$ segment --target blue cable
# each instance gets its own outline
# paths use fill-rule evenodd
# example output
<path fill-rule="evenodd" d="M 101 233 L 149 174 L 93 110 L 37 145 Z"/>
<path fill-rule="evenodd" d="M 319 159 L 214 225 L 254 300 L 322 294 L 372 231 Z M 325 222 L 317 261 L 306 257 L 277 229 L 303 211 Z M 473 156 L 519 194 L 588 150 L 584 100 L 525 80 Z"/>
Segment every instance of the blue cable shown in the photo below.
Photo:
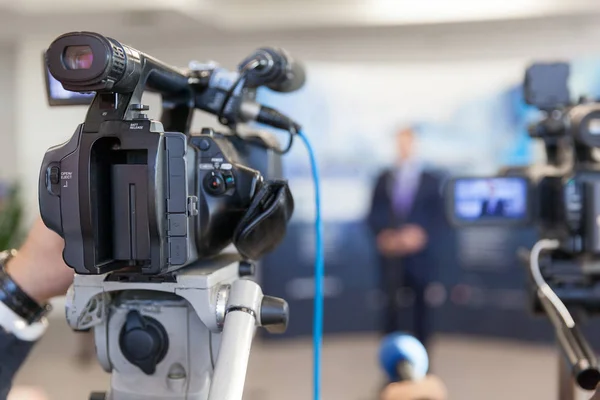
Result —
<path fill-rule="evenodd" d="M 314 152 L 312 147 L 308 139 L 302 131 L 297 134 L 302 140 L 306 147 L 310 157 L 311 166 L 315 189 L 315 204 L 316 208 L 315 227 L 316 254 L 315 257 L 315 286 L 313 332 L 313 347 L 314 349 L 313 368 L 314 375 L 313 380 L 313 400 L 320 400 L 321 386 L 321 354 L 323 338 L 323 331 L 324 297 L 323 290 L 324 270 L 323 225 L 321 214 L 320 187 L 320 182 L 318 168 Z"/>

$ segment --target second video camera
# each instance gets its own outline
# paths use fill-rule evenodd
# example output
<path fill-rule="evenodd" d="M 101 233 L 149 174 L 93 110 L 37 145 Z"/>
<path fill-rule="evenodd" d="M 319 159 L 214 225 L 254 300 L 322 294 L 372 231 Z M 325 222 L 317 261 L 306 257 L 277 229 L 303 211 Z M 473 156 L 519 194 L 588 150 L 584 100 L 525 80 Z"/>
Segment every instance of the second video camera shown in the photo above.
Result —
<path fill-rule="evenodd" d="M 164 274 L 187 265 L 198 259 L 214 256 L 232 242 L 244 258 L 256 259 L 274 248 L 282 239 L 293 210 L 293 199 L 286 181 L 280 179 L 281 152 L 269 137 L 262 135 L 240 136 L 235 129 L 237 123 L 253 120 L 296 132 L 300 127 L 287 117 L 254 101 L 254 89 L 263 85 L 279 91 L 295 90 L 305 82 L 302 68 L 283 51 L 269 48 L 259 49 L 242 63 L 238 72 L 231 73 L 213 65 L 187 70 L 175 68 L 113 39 L 89 31 L 64 34 L 52 43 L 45 55 L 50 74 L 69 91 L 96 93 L 84 122 L 78 126 L 70 140 L 47 151 L 42 164 L 39 185 L 41 215 L 46 225 L 65 239 L 64 259 L 78 274 L 100 274 L 115 270 L 144 275 Z M 214 113 L 231 128 L 232 133 L 222 133 L 206 128 L 199 134 L 189 133 L 193 111 L 197 108 Z M 149 119 L 145 113 L 148 107 L 142 104 L 142 93 L 147 90 L 159 93 L 164 101 L 161 122 Z"/>
<path fill-rule="evenodd" d="M 600 147 L 600 104 L 582 99 L 576 105 L 571 102 L 568 87 L 569 65 L 565 63 L 535 64 L 527 69 L 524 86 L 525 101 L 542 111 L 543 118 L 529 128 L 529 136 L 542 140 L 545 146 L 547 161 L 546 165 L 521 168 L 508 168 L 496 177 L 475 177 L 454 179 L 450 184 L 447 199 L 447 213 L 455 226 L 484 225 L 537 225 L 542 237 L 561 240 L 561 251 L 570 254 L 600 254 L 600 228 L 597 222 L 600 217 L 600 163 L 595 154 L 596 148 Z"/>
<path fill-rule="evenodd" d="M 520 255 L 528 267 L 532 308 L 535 312 L 547 315 L 555 330 L 557 339 L 574 380 L 585 390 L 594 390 L 600 381 L 600 372 L 596 356 L 579 329 L 578 318 L 582 315 L 593 315 L 600 312 L 600 272 L 598 260 L 600 253 L 600 160 L 595 153 L 600 145 L 600 103 L 582 99 L 576 104 L 571 103 L 568 88 L 569 65 L 562 63 L 532 65 L 527 71 L 525 82 L 525 100 L 543 113 L 543 118 L 529 129 L 530 136 L 543 140 L 548 163 L 524 168 L 508 168 L 500 176 L 485 178 L 458 178 L 449 185 L 448 202 L 448 214 L 456 226 L 534 224 L 539 229 L 539 240 L 528 250 L 522 249 Z"/>

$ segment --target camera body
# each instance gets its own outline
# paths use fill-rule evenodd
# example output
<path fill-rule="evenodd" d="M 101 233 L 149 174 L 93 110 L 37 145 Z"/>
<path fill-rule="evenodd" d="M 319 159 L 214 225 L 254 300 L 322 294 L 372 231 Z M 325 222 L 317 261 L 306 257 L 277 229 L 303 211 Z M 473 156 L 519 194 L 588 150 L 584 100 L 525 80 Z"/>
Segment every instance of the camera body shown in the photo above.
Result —
<path fill-rule="evenodd" d="M 40 211 L 44 223 L 65 239 L 64 261 L 79 274 L 102 274 L 113 271 L 123 271 L 135 275 L 164 275 L 201 259 L 213 257 L 233 242 L 244 258 L 256 258 L 275 247 L 282 239 L 293 208 L 293 199 L 285 181 L 280 180 L 282 159 L 266 135 L 242 137 L 235 133 L 225 134 L 206 128 L 196 135 L 189 132 L 194 108 L 207 109 L 207 101 L 215 101 L 226 90 L 220 87 L 208 100 L 205 96 L 206 86 L 214 69 L 200 72 L 179 70 L 114 40 L 95 33 L 79 32 L 63 35 L 54 41 L 46 53 L 48 69 L 67 91 L 96 92 L 83 124 L 79 125 L 69 141 L 48 150 L 42 164 L 39 181 Z M 163 113 L 160 121 L 149 120 L 144 112 L 149 108 L 140 103 L 144 90 L 158 92 L 163 97 Z M 231 121 L 242 96 L 237 96 L 229 107 L 224 107 Z"/>
<path fill-rule="evenodd" d="M 539 231 L 538 241 L 529 249 L 519 249 L 519 256 L 527 267 L 529 282 L 528 288 L 531 309 L 534 313 L 546 315 L 554 327 L 557 340 L 574 381 L 584 390 L 594 390 L 600 381 L 600 372 L 596 356 L 579 329 L 578 316 L 600 313 L 600 166 L 600 161 L 595 153 L 600 144 L 600 104 L 582 99 L 576 104 L 571 103 L 568 88 L 569 65 L 564 63 L 535 64 L 526 71 L 524 91 L 526 101 L 540 110 L 544 117 L 528 129 L 530 136 L 544 141 L 547 159 L 546 165 L 534 165 L 524 168 L 503 168 L 502 175 L 485 178 L 464 178 L 451 181 L 448 192 L 448 215 L 456 226 L 479 225 L 503 226 L 534 225 Z"/>
<path fill-rule="evenodd" d="M 260 171 L 246 166 L 228 136 L 207 129 L 199 135 L 189 137 L 181 133 L 164 132 L 160 122 L 141 119 L 104 123 L 98 133 L 85 132 L 82 124 L 67 143 L 50 149 L 45 155 L 40 180 L 40 207 L 42 217 L 47 226 L 65 238 L 64 260 L 67 264 L 75 267 L 76 273 L 101 273 L 132 266 L 140 267 L 143 273 L 156 274 L 176 269 L 198 259 L 215 255 L 230 243 L 235 229 L 261 185 L 263 179 Z M 254 146 L 255 151 L 261 151 L 260 146 Z"/>
<path fill-rule="evenodd" d="M 576 169 L 564 176 L 552 177 L 544 177 L 538 184 L 536 197 L 539 211 L 538 226 L 542 237 L 553 239 L 558 239 L 561 243 L 561 250 L 574 256 L 578 255 L 595 256 L 600 255 L 600 233 L 598 223 L 600 216 L 600 171 L 589 169 Z"/>
<path fill-rule="evenodd" d="M 504 168 L 498 176 L 458 178 L 451 181 L 447 188 L 447 215 L 455 227 L 480 226 L 501 226 L 508 227 L 531 226 L 537 229 L 540 240 L 555 243 L 556 247 L 541 256 L 532 249 L 519 254 L 531 270 L 536 264 L 541 275 L 565 306 L 580 308 L 592 314 L 600 312 L 599 284 L 600 285 L 600 164 L 595 153 L 600 144 L 600 103 L 582 100 L 575 104 L 570 102 L 567 86 L 569 65 L 560 63 L 547 64 L 535 64 L 527 70 L 524 89 L 526 101 L 542 112 L 542 118 L 528 129 L 531 137 L 542 140 L 545 146 L 547 161 L 544 165 Z M 534 313 L 548 313 L 548 306 L 543 306 L 539 292 L 540 283 L 529 273 L 531 304 Z M 495 212 L 486 209 L 485 205 L 503 203 Z M 534 265 L 531 259 L 533 253 L 539 258 Z M 464 190 L 465 186 L 476 187 L 480 189 Z M 489 190 L 490 184 L 496 190 Z"/>
<path fill-rule="evenodd" d="M 543 112 L 543 117 L 529 129 L 530 136 L 544 141 L 547 159 L 546 165 L 507 169 L 497 177 L 459 178 L 450 181 L 447 197 L 447 215 L 455 226 L 491 225 L 496 226 L 513 226 L 534 225 L 539 229 L 541 237 L 561 240 L 561 251 L 571 255 L 600 255 L 600 165 L 594 153 L 596 148 L 600 146 L 600 103 L 582 101 L 577 104 L 571 105 L 568 87 L 569 65 L 564 63 L 533 64 L 526 72 L 524 91 L 526 101 Z M 501 208 L 486 210 L 485 205 L 493 202 L 502 204 Z M 471 211 L 468 215 L 461 211 L 470 207 Z M 479 190 L 474 189 L 479 184 Z"/>

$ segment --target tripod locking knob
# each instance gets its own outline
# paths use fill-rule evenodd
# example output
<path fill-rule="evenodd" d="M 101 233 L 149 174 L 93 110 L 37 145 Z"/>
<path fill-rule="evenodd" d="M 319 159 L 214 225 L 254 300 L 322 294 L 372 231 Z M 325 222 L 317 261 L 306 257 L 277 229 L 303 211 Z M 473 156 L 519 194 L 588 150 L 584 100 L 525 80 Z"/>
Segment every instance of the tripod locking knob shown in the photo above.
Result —
<path fill-rule="evenodd" d="M 248 261 L 241 261 L 239 264 L 239 268 L 238 273 L 240 277 L 253 276 L 255 273 L 255 265 L 252 263 Z"/>
<path fill-rule="evenodd" d="M 121 351 L 127 360 L 138 367 L 148 375 L 154 374 L 157 364 L 165 357 L 169 345 L 168 336 L 163 326 L 155 319 L 142 315 L 136 310 L 132 310 L 127 314 L 126 321 L 121 331 L 119 344 Z"/>
<path fill-rule="evenodd" d="M 289 319 L 289 307 L 287 302 L 283 299 L 269 296 L 264 296 L 261 303 L 261 310 L 260 312 L 261 324 L 264 328 L 271 333 L 283 333 L 286 331 Z"/>
<path fill-rule="evenodd" d="M 149 110 L 149 106 L 148 105 L 140 104 L 132 104 L 130 107 L 132 111 L 137 111 L 138 113 L 135 118 L 138 119 L 148 119 L 147 113 L 146 115 L 142 112 L 145 111 Z"/>

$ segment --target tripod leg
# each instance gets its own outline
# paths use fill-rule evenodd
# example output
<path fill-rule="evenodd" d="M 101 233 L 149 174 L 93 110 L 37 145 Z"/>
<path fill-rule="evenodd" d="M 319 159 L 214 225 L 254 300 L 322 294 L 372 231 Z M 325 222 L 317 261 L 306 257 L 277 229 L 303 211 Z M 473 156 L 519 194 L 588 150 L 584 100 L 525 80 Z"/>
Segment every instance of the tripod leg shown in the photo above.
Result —
<path fill-rule="evenodd" d="M 575 384 L 571 372 L 568 367 L 562 354 L 558 354 L 558 364 L 559 362 L 558 371 L 559 376 L 558 383 L 558 400 L 576 400 Z"/>
<path fill-rule="evenodd" d="M 254 335 L 256 322 L 253 316 L 243 311 L 232 311 L 226 317 L 225 324 L 222 335 L 221 343 L 213 377 L 209 398 L 209 400 L 227 399 L 236 400 L 241 400 L 243 392 L 252 341 Z"/>
<path fill-rule="evenodd" d="M 255 282 L 239 280 L 233 283 L 230 292 L 217 361 L 216 362 L 209 395 L 209 400 L 241 400 L 243 392 L 251 346 L 260 313 L 260 307 L 263 297 L 260 287 Z"/>

